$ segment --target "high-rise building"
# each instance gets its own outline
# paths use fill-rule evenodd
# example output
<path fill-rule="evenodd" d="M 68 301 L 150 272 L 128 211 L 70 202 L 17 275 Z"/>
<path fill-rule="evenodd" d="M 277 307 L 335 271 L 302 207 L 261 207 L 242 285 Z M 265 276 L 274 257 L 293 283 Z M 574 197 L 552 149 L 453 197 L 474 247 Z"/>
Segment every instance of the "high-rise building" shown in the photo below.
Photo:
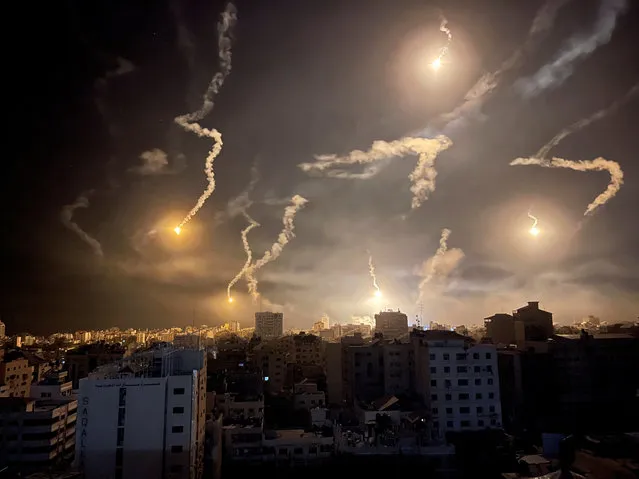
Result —
<path fill-rule="evenodd" d="M 88 477 L 103 477 L 127 479 L 143 477 L 150 479 L 171 478 L 198 479 L 202 476 L 204 455 L 206 392 L 206 356 L 203 350 L 159 347 L 138 353 L 112 364 L 99 368 L 87 378 L 80 380 L 76 449 L 76 465 Z"/>
<path fill-rule="evenodd" d="M 395 311 L 388 310 L 379 313 L 375 315 L 375 332 L 382 334 L 384 338 L 389 339 L 397 338 L 408 333 L 408 319 L 407 315 L 399 311 Z"/>
<path fill-rule="evenodd" d="M 283 335 L 283 313 L 276 313 L 266 311 L 268 312 L 255 312 L 255 335 L 264 340 L 273 339 Z"/>
<path fill-rule="evenodd" d="M 28 361 L 20 351 L 10 351 L 0 361 L 0 397 L 29 397 L 31 384 L 33 376 L 33 367 L 30 366 Z"/>
<path fill-rule="evenodd" d="M 553 335 L 553 317 L 552 313 L 539 309 L 539 301 L 529 301 L 527 305 L 513 311 L 513 317 L 516 322 L 523 322 L 525 341 L 544 341 Z"/>

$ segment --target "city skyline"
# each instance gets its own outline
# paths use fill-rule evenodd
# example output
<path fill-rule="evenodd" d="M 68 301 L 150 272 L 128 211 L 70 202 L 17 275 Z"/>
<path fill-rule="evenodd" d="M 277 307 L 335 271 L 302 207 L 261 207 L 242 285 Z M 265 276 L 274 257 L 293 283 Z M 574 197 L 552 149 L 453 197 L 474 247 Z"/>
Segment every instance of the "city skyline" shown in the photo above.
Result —
<path fill-rule="evenodd" d="M 173 120 L 196 107 L 218 67 L 216 27 L 224 2 L 199 7 L 178 19 L 167 3 L 115 7 L 97 3 L 91 10 L 71 3 L 64 38 L 52 34 L 44 6 L 34 21 L 41 48 L 37 55 L 59 59 L 23 69 L 24 78 L 41 78 L 43 70 L 65 72 L 34 88 L 26 81 L 21 123 L 30 136 L 19 158 L 3 172 L 2 195 L 7 208 L 1 258 L 7 283 L 0 298 L 0 317 L 10 332 L 93 329 L 113 326 L 143 328 L 237 321 L 250 325 L 256 310 L 282 311 L 286 327 L 308 329 L 324 314 L 342 324 L 387 308 L 404 310 L 411 322 L 421 311 L 424 323 L 482 324 L 483 318 L 539 300 L 561 325 L 592 315 L 611 323 L 636 320 L 639 309 L 639 228 L 633 218 L 639 198 L 636 125 L 639 121 L 636 94 L 605 117 L 564 139 L 549 154 L 576 161 L 604 157 L 620 164 L 626 179 L 618 194 L 586 218 L 583 210 L 610 182 L 608 173 L 510 166 L 511 161 L 534 154 L 562 130 L 624 98 L 639 78 L 634 52 L 639 8 L 634 3 L 618 14 L 610 39 L 571 65 L 564 82 L 527 96 L 520 88 L 558 56 L 572 37 L 590 34 L 597 24 L 599 1 L 582 8 L 569 0 L 558 10 L 544 41 L 530 47 L 501 77 L 481 109 L 450 133 L 452 144 L 437 157 L 437 187 L 418 208 L 411 210 L 411 184 L 407 177 L 417 162 L 413 155 L 379 162 L 379 172 L 367 181 L 314 177 L 297 166 L 322 154 L 346 155 L 355 148 L 366 152 L 376 140 L 390 142 L 437 124 L 442 115 L 457 109 L 480 77 L 495 71 L 523 45 L 543 3 L 523 6 L 489 2 L 480 10 L 465 0 L 452 1 L 444 10 L 413 0 L 397 5 L 388 2 L 375 8 L 330 1 L 300 9 L 287 0 L 277 6 L 239 5 L 233 36 L 231 72 L 215 99 L 215 109 L 201 124 L 221 131 L 225 145 L 215 163 L 217 188 L 197 215 L 176 235 L 173 231 L 207 184 L 202 169 L 212 142 L 183 131 Z M 261 304 L 252 303 L 243 278 L 235 285 L 232 304 L 227 299 L 227 285 L 246 261 L 239 233 L 248 225 L 236 207 L 242 203 L 259 225 L 248 238 L 256 259 L 269 249 L 282 228 L 282 213 L 295 194 L 309 201 L 295 218 L 295 234 L 278 259 L 258 271 Z M 427 63 L 445 40 L 440 29 L 442 13 L 453 36 L 439 68 L 434 73 Z M 434 261 L 445 229 L 450 229 L 443 263 Z M 97 244 L 82 240 L 69 224 L 68 214 Z M 538 219 L 539 234 L 530 235 L 531 215 Z M 376 278 L 374 287 L 368 271 L 373 261 Z M 52 52 L 69 51 L 63 59 Z"/>

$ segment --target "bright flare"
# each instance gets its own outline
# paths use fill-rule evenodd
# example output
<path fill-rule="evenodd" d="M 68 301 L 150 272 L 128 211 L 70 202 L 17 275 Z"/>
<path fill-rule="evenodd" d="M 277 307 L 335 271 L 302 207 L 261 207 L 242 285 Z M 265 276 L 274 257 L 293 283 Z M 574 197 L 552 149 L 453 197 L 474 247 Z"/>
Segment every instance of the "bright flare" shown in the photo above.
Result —
<path fill-rule="evenodd" d="M 538 221 L 538 219 L 529 212 L 528 213 L 528 217 L 533 220 L 533 224 L 529 231 L 529 232 L 532 236 L 536 236 L 539 235 L 540 231 L 537 227 Z"/>
<path fill-rule="evenodd" d="M 174 233 L 175 231 L 176 235 L 180 235 L 181 231 L 181 228 L 182 227 L 178 226 L 174 228 Z"/>
<path fill-rule="evenodd" d="M 534 236 L 535 236 L 539 235 L 540 231 L 537 227 L 532 227 L 529 231 L 530 234 Z"/>
<path fill-rule="evenodd" d="M 229 297 L 228 300 L 229 303 L 233 303 L 234 299 L 231 297 Z"/>
<path fill-rule="evenodd" d="M 431 62 L 431 66 L 434 70 L 438 70 L 441 66 L 441 60 L 440 58 L 436 58 L 435 60 Z"/>
<path fill-rule="evenodd" d="M 376 290 L 374 294 L 376 298 L 381 298 L 382 294 L 380 290 Z"/>

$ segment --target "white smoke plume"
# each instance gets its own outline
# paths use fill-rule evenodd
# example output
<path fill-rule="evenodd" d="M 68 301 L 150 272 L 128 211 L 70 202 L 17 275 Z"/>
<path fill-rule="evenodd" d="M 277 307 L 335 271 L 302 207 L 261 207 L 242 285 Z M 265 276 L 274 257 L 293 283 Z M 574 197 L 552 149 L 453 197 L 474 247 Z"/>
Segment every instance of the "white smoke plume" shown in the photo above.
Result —
<path fill-rule="evenodd" d="M 220 71 L 214 75 L 203 97 L 202 105 L 197 111 L 176 117 L 174 121 L 184 129 L 201 137 L 212 138 L 214 144 L 205 161 L 205 172 L 208 183 L 207 187 L 198 199 L 196 204 L 180 223 L 177 228 L 181 229 L 200 209 L 215 189 L 215 181 L 213 163 L 216 157 L 220 154 L 223 145 L 221 134 L 215 129 L 204 128 L 197 123 L 203 119 L 212 111 L 214 104 L 214 98 L 218 93 L 231 69 L 231 44 L 230 31 L 237 19 L 236 8 L 232 3 L 228 3 L 225 11 L 221 14 L 221 18 L 218 24 L 218 40 L 220 67 Z"/>
<path fill-rule="evenodd" d="M 284 247 L 295 237 L 294 230 L 294 219 L 298 211 L 308 203 L 308 200 L 296 194 L 291 200 L 292 204 L 286 207 L 282 221 L 284 226 L 278 237 L 277 241 L 273 244 L 270 250 L 266 251 L 262 257 L 247 269 L 246 276 L 249 292 L 255 301 L 259 298 L 259 294 L 257 290 L 258 282 L 255 275 L 262 267 L 278 258 L 281 254 Z"/>
<path fill-rule="evenodd" d="M 527 215 L 532 221 L 533 219 L 533 223 L 530 229 L 531 231 L 536 230 L 538 223 L 538 218 L 533 215 L 532 215 L 530 211 L 528 211 Z"/>
<path fill-rule="evenodd" d="M 93 192 L 89 191 L 81 194 L 72 204 L 66 205 L 62 208 L 61 215 L 61 220 L 64 225 L 79 236 L 81 240 L 88 244 L 96 255 L 100 257 L 104 257 L 102 247 L 98 240 L 91 236 L 81 228 L 77 223 L 73 221 L 73 216 L 76 209 L 81 208 L 88 208 L 89 204 L 88 195 Z"/>
<path fill-rule="evenodd" d="M 602 109 L 587 117 L 579 120 L 563 130 L 554 137 L 545 145 L 539 150 L 535 156 L 538 158 L 546 158 L 551 149 L 558 145 L 561 141 L 570 135 L 588 126 L 593 123 L 606 117 L 615 111 L 626 102 L 639 93 L 639 83 L 637 83 L 622 97 L 614 102 L 606 108 Z"/>
<path fill-rule="evenodd" d="M 606 190 L 595 198 L 588 206 L 584 214 L 585 216 L 590 215 L 599 207 L 605 204 L 617 194 L 623 184 L 623 172 L 620 166 L 617 162 L 605 159 L 600 157 L 593 160 L 587 160 L 573 161 L 555 157 L 549 160 L 542 158 L 517 158 L 510 163 L 511 166 L 524 165 L 533 165 L 551 168 L 566 168 L 578 171 L 607 171 L 610 175 L 611 179 Z"/>
<path fill-rule="evenodd" d="M 131 170 L 141 175 L 147 176 L 154 175 L 169 174 L 174 172 L 169 167 L 168 155 L 163 150 L 156 148 L 153 149 L 143 152 L 139 157 L 142 162 L 141 165 L 131 168 Z"/>
<path fill-rule="evenodd" d="M 375 321 L 372 317 L 367 315 L 361 316 L 354 315 L 352 316 L 351 317 L 351 324 L 356 324 L 367 325 L 374 329 L 375 326 Z"/>
<path fill-rule="evenodd" d="M 369 251 L 369 261 L 368 259 L 369 271 L 370 275 L 373 281 L 373 285 L 376 290 L 377 293 L 381 293 L 377 280 L 375 269 L 372 256 Z"/>
<path fill-rule="evenodd" d="M 418 155 L 418 163 L 409 177 L 412 183 L 411 190 L 413 194 L 412 208 L 418 208 L 435 189 L 436 170 L 433 165 L 438 154 L 452 145 L 451 140 L 444 136 L 439 136 L 433 139 L 425 138 L 406 137 L 390 142 L 376 140 L 368 151 L 355 150 L 344 156 L 330 155 L 318 155 L 315 162 L 305 163 L 297 165 L 305 172 L 322 172 L 333 169 L 337 166 L 362 164 L 367 165 L 397 157 L 411 155 Z M 343 170 L 337 170 L 338 174 L 333 170 L 333 176 L 330 170 L 328 176 L 351 179 L 356 178 L 368 178 L 373 175 L 355 174 L 349 173 Z"/>
<path fill-rule="evenodd" d="M 619 16 L 627 10 L 628 5 L 626 0 L 601 0 L 598 16 L 592 31 L 587 34 L 574 35 L 566 41 L 564 47 L 551 62 L 543 66 L 537 73 L 530 77 L 519 81 L 516 86 L 524 97 L 532 97 L 544 90 L 558 86 L 564 82 L 572 74 L 575 63 L 588 57 L 599 47 L 608 43 L 611 39 Z"/>
<path fill-rule="evenodd" d="M 245 214 L 248 209 L 252 206 L 253 202 L 250 198 L 250 195 L 254 189 L 259 179 L 259 173 L 256 164 L 253 164 L 250 171 L 250 181 L 246 188 L 237 196 L 228 201 L 226 210 L 226 214 L 231 218 L 235 217 L 241 214 Z"/>
<path fill-rule="evenodd" d="M 465 125 L 469 118 L 476 117 L 481 117 L 481 108 L 499 84 L 503 75 L 517 66 L 527 53 L 532 51 L 554 24 L 557 15 L 561 8 L 572 0 L 548 0 L 536 13 L 523 46 L 514 51 L 501 65 L 496 71 L 484 74 L 467 93 L 464 98 L 464 102 L 453 110 L 440 116 L 434 123 L 441 124 L 440 128 L 444 133 L 449 134 L 458 127 Z"/>
<path fill-rule="evenodd" d="M 450 30 L 447 26 L 448 22 L 447 22 L 446 18 L 442 17 L 440 25 L 440 31 L 447 35 L 447 41 L 445 45 L 441 49 L 437 59 L 433 62 L 434 66 L 436 64 L 438 68 L 441 61 L 446 55 L 452 41 L 452 34 Z"/>
<path fill-rule="evenodd" d="M 241 237 L 245 253 L 246 253 L 246 260 L 241 270 L 237 274 L 229 283 L 227 289 L 227 295 L 229 302 L 233 300 L 231 293 L 233 287 L 242 277 L 246 275 L 252 261 L 252 251 L 247 237 L 249 232 L 253 229 L 260 226 L 257 222 L 250 217 L 246 212 L 244 214 L 249 224 L 241 233 Z M 253 275 L 248 275 L 249 280 L 253 279 Z"/>
<path fill-rule="evenodd" d="M 447 241 L 451 233 L 451 229 L 443 229 L 441 235 L 438 248 L 435 254 L 421 265 L 418 274 L 422 278 L 419 285 L 419 301 L 421 302 L 427 293 L 427 288 L 434 279 L 445 279 L 454 271 L 463 259 L 465 255 L 461 249 L 457 248 L 448 249 Z"/>

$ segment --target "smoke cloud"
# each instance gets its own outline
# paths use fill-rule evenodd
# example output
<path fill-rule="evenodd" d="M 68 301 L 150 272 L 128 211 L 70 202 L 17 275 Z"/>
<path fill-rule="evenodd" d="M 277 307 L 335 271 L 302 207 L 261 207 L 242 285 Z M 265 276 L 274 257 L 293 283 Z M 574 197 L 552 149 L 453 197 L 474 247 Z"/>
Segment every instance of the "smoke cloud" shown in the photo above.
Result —
<path fill-rule="evenodd" d="M 220 71 L 214 75 L 203 97 L 202 105 L 197 111 L 176 117 L 174 121 L 185 130 L 199 136 L 212 139 L 214 144 L 206 159 L 204 170 L 208 184 L 194 206 L 177 227 L 181 229 L 200 209 L 215 190 L 215 179 L 213 165 L 215 158 L 220 154 L 223 145 L 221 133 L 214 129 L 204 128 L 197 123 L 205 118 L 212 111 L 214 104 L 214 98 L 218 93 L 231 70 L 231 44 L 230 31 L 237 19 L 237 12 L 235 7 L 232 3 L 228 3 L 225 11 L 221 14 L 221 18 L 218 24 L 218 40 L 220 67 Z"/>
<path fill-rule="evenodd" d="M 97 256 L 102 257 L 104 256 L 102 247 L 98 240 L 91 236 L 81 228 L 79 226 L 73 219 L 74 212 L 79 208 L 88 208 L 89 204 L 88 195 L 92 193 L 92 190 L 81 194 L 72 204 L 66 205 L 62 208 L 61 215 L 61 221 L 67 228 L 77 234 L 80 239 L 90 246 L 93 251 Z"/>
<path fill-rule="evenodd" d="M 450 229 L 443 229 L 441 235 L 438 248 L 435 254 L 421 265 L 418 274 L 422 278 L 419 285 L 419 302 L 427 295 L 429 284 L 435 279 L 445 279 L 456 269 L 465 256 L 462 250 L 458 248 L 448 249 L 447 241 L 451 233 Z"/>
<path fill-rule="evenodd" d="M 409 177 L 412 183 L 411 190 L 413 194 L 412 209 L 418 208 L 435 189 L 435 180 L 437 173 L 434 167 L 434 163 L 438 154 L 452 145 L 451 140 L 444 136 L 439 136 L 433 139 L 408 137 L 390 142 L 376 140 L 368 151 L 355 150 L 344 156 L 330 155 L 318 155 L 315 162 L 305 163 L 297 165 L 305 172 L 317 172 L 321 173 L 339 166 L 350 165 L 367 165 L 397 157 L 411 155 L 418 155 L 418 163 Z M 371 178 L 378 170 L 370 169 L 364 173 L 350 173 L 341 169 L 328 172 L 327 176 L 350 179 Z"/>
<path fill-rule="evenodd" d="M 277 241 L 272 245 L 271 249 L 265 252 L 262 258 L 255 262 L 252 266 L 247 269 L 246 274 L 249 292 L 255 301 L 260 297 L 257 289 L 258 282 L 254 274 L 265 265 L 277 259 L 281 254 L 284 247 L 295 237 L 294 230 L 294 219 L 298 211 L 308 203 L 308 200 L 296 194 L 291 200 L 292 204 L 286 207 L 282 221 L 284 226 L 278 237 Z"/>
<path fill-rule="evenodd" d="M 167 153 L 160 149 L 157 148 L 143 152 L 139 157 L 143 164 L 130 169 L 133 171 L 141 175 L 147 176 L 154 175 L 169 174 L 174 172 L 169 167 L 169 163 Z"/>
<path fill-rule="evenodd" d="M 618 17 L 626 11 L 628 6 L 626 0 L 602 0 L 593 30 L 587 34 L 574 35 L 565 43 L 564 47 L 551 62 L 543 66 L 537 73 L 530 77 L 517 82 L 516 87 L 524 97 L 532 97 L 547 89 L 556 87 L 563 83 L 572 74 L 575 62 L 586 58 L 594 52 L 598 47 L 606 44 L 610 41 L 617 22 Z"/>
<path fill-rule="evenodd" d="M 354 324 L 367 325 L 374 329 L 375 325 L 375 319 L 370 316 L 366 315 L 364 316 L 351 316 L 351 324 Z"/>
<path fill-rule="evenodd" d="M 532 158 L 517 158 L 510 163 L 511 166 L 524 165 L 533 165 L 551 168 L 566 168 L 578 171 L 607 171 L 610 175 L 611 179 L 609 184 L 605 191 L 596 197 L 588 206 L 584 214 L 585 216 L 590 215 L 599 207 L 605 204 L 617 194 L 623 184 L 623 172 L 620 166 L 617 162 L 605 159 L 600 157 L 593 160 L 587 160 L 573 161 L 555 157 L 550 160 L 530 157 Z"/>

